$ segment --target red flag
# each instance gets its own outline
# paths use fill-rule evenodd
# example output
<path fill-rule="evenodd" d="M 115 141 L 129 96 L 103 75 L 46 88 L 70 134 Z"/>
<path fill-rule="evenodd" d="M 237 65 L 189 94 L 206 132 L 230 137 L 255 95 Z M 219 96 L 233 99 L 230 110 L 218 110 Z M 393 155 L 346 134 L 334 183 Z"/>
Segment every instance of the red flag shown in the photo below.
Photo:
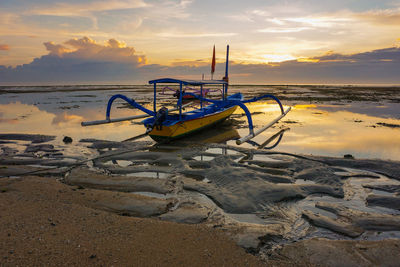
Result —
<path fill-rule="evenodd" d="M 214 44 L 213 50 L 213 54 L 211 68 L 211 74 L 212 76 L 215 71 L 215 62 L 216 64 L 215 59 L 215 46 Z"/>

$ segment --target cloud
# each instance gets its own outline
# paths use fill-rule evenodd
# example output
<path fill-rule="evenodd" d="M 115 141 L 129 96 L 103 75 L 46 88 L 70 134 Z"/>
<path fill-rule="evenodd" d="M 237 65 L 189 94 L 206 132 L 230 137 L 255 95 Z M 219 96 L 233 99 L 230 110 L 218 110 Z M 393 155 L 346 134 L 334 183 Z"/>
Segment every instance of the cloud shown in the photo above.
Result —
<path fill-rule="evenodd" d="M 393 48 L 388 48 L 375 50 L 370 52 L 359 53 L 351 55 L 344 55 L 330 52 L 325 55 L 318 57 L 314 57 L 311 59 L 315 59 L 321 62 L 333 62 L 331 61 L 340 62 L 348 62 L 369 63 L 379 61 L 386 61 L 384 60 L 400 62 L 400 48 L 396 47 L 391 47 Z M 400 75 L 400 70 L 399 73 Z"/>
<path fill-rule="evenodd" d="M 135 76 L 135 70 L 146 63 L 146 57 L 142 55 L 137 55 L 135 49 L 115 39 L 110 39 L 103 44 L 98 43 L 90 38 L 84 37 L 79 39 L 71 39 L 61 44 L 56 44 L 52 42 L 46 42 L 44 44 L 49 54 L 34 59 L 31 63 L 27 64 L 19 65 L 15 68 L 0 66 L 0 80 L 6 82 L 42 82 L 50 82 L 65 83 L 87 81 L 105 81 L 122 78 L 127 79 L 130 75 Z"/>
<path fill-rule="evenodd" d="M 208 59 L 181 59 L 169 66 L 154 64 L 146 64 L 146 56 L 137 54 L 134 48 L 116 39 L 110 39 L 103 43 L 99 43 L 87 37 L 77 39 L 71 39 L 61 44 L 50 42 L 45 43 L 48 54 L 35 59 L 30 63 L 13 67 L 0 66 L 0 80 L 4 83 L 54 83 L 58 84 L 95 83 L 136 83 L 143 84 L 153 78 L 170 77 L 200 79 L 202 73 L 209 75 L 210 69 Z M 293 59 L 271 64 L 244 64 L 231 61 L 230 74 L 232 83 L 264 84 L 271 83 L 342 83 L 360 83 L 364 84 L 377 83 L 396 84 L 400 83 L 400 47 L 392 47 L 366 52 L 345 55 L 331 51 L 325 54 L 308 58 Z M 220 61 L 217 65 L 217 72 L 215 77 L 223 77 L 224 63 Z"/>
<path fill-rule="evenodd" d="M 372 10 L 367 12 L 359 13 L 353 13 L 352 16 L 356 19 L 367 22 L 371 24 L 381 26 L 381 25 L 386 26 L 400 26 L 400 8 L 396 8 L 394 9 Z"/>
<path fill-rule="evenodd" d="M 1 50 L 5 51 L 10 50 L 10 47 L 6 44 L 0 44 L 0 52 Z"/>
<path fill-rule="evenodd" d="M 257 32 L 266 33 L 288 33 L 299 32 L 307 30 L 308 30 L 312 29 L 308 27 L 300 27 L 288 28 L 283 27 L 279 28 L 269 28 L 261 29 L 257 30 Z"/>
<path fill-rule="evenodd" d="M 214 37 L 212 38 L 228 37 L 238 35 L 235 33 L 190 33 L 172 32 L 164 32 L 157 34 L 157 36 L 165 38 L 197 38 Z"/>
<path fill-rule="evenodd" d="M 82 60 L 93 62 L 115 62 L 137 64 L 144 64 L 147 59 L 143 56 L 136 55 L 133 47 L 127 47 L 126 44 L 115 39 L 110 39 L 103 45 L 87 37 L 84 37 L 80 39 L 71 39 L 65 42 L 64 45 L 56 44 L 49 42 L 43 43 L 49 52 L 48 56 L 52 56 L 67 59 L 73 59 Z"/>
<path fill-rule="evenodd" d="M 149 6 L 141 0 L 109 0 L 107 1 L 92 1 L 84 3 L 57 3 L 51 6 L 47 7 L 41 6 L 38 8 L 34 9 L 29 12 L 31 14 L 43 15 L 60 16 L 73 16 L 71 17 L 80 16 L 85 16 L 88 14 L 95 12 L 107 11 L 123 9 L 138 8 Z"/>
<path fill-rule="evenodd" d="M 386 84 L 400 84 L 400 48 L 396 47 L 381 49 L 368 52 L 346 55 L 331 52 L 325 55 L 311 58 L 309 61 L 305 60 L 294 60 L 282 62 L 278 64 L 270 65 L 265 64 L 239 65 L 233 65 L 231 68 L 233 74 L 238 74 L 249 73 L 245 81 L 242 77 L 242 82 L 254 80 L 258 79 L 264 75 L 263 79 L 266 83 L 270 82 L 277 83 L 315 83 L 334 84 L 347 83 L 352 84 L 356 83 L 367 84 L 379 83 Z"/>

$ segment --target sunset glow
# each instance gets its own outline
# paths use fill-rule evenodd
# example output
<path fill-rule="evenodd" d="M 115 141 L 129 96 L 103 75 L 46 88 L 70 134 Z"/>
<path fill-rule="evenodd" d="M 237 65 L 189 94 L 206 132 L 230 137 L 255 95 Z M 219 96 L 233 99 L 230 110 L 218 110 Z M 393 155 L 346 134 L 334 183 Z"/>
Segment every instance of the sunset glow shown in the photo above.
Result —
<path fill-rule="evenodd" d="M 320 58 L 330 52 L 346 56 L 399 46 L 400 34 L 400 4 L 395 1 L 364 1 L 360 2 L 336 1 L 231 1 L 227 2 L 219 1 L 175 0 L 164 1 L 148 0 L 124 0 L 46 1 L 17 1 L 5 0 L 0 3 L 0 69 L 26 64 L 49 54 L 69 58 L 113 62 L 130 62 L 139 66 L 155 64 L 162 66 L 182 66 L 190 62 L 189 66 L 200 67 L 210 63 L 212 45 L 217 47 L 217 62 L 223 63 L 226 43 L 231 45 L 231 60 L 237 64 L 270 64 L 291 61 L 307 63 L 321 63 Z M 398 62 L 398 58 L 378 58 L 382 62 Z"/>

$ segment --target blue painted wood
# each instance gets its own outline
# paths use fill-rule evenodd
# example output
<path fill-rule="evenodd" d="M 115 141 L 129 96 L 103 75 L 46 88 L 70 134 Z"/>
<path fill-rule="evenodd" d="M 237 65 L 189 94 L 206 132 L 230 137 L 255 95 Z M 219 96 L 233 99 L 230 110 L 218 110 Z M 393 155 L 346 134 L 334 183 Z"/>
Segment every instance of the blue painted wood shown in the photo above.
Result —
<path fill-rule="evenodd" d="M 184 85 L 194 85 L 192 86 L 200 85 L 219 84 L 227 84 L 227 82 L 223 80 L 185 80 L 169 78 L 160 78 L 162 79 L 158 79 L 149 81 L 149 84 L 162 83 L 181 83 Z"/>
<path fill-rule="evenodd" d="M 110 118 L 111 107 L 113 102 L 117 99 L 119 98 L 124 100 L 134 107 L 150 115 L 150 116 L 154 116 L 155 114 L 156 113 L 152 111 L 145 108 L 139 104 L 134 101 L 134 100 L 129 98 L 125 96 L 120 94 L 115 94 L 117 95 L 113 95 L 109 100 L 107 106 L 106 115 L 106 119 L 109 120 Z"/>
<path fill-rule="evenodd" d="M 154 97 L 153 102 L 153 108 L 155 114 L 157 112 L 156 107 L 156 82 L 154 85 L 154 94 L 153 99 Z"/>

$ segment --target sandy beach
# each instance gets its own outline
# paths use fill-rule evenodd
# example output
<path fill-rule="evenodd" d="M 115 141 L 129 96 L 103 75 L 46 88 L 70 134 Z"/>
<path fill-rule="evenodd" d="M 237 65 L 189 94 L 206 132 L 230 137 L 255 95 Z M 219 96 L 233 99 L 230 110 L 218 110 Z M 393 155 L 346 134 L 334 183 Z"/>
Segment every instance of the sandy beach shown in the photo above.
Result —
<path fill-rule="evenodd" d="M 0 203 L 1 207 L 0 230 L 2 237 L 0 243 L 1 266 L 120 266 L 231 266 L 262 266 L 262 262 L 254 256 L 247 253 L 230 239 L 220 230 L 200 225 L 177 224 L 153 219 L 144 219 L 117 215 L 94 208 L 100 199 L 95 190 L 85 189 L 79 189 L 61 183 L 55 179 L 35 177 L 25 177 L 21 179 L 0 179 Z"/>

